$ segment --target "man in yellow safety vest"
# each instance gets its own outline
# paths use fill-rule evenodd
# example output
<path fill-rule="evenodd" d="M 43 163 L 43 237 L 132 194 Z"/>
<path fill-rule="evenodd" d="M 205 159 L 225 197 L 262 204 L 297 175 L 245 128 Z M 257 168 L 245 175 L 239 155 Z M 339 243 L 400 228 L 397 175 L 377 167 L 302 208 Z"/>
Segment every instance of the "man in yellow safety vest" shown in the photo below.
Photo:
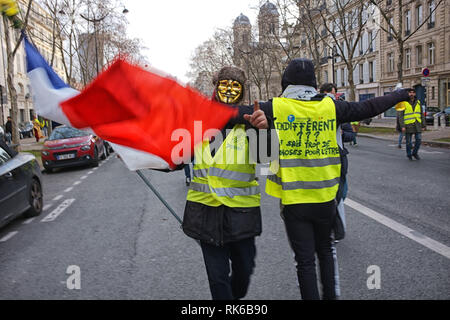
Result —
<path fill-rule="evenodd" d="M 405 134 L 406 140 L 406 150 L 407 156 L 409 160 L 413 160 L 413 157 L 418 160 L 421 159 L 418 153 L 421 145 L 422 137 L 422 129 L 426 130 L 426 123 L 424 113 L 422 109 L 421 103 L 416 97 L 416 93 L 414 89 L 409 89 L 409 100 L 402 102 L 403 108 L 399 115 L 399 124 L 401 128 L 403 134 Z M 415 137 L 414 149 L 412 146 L 412 138 L 413 134 Z"/>

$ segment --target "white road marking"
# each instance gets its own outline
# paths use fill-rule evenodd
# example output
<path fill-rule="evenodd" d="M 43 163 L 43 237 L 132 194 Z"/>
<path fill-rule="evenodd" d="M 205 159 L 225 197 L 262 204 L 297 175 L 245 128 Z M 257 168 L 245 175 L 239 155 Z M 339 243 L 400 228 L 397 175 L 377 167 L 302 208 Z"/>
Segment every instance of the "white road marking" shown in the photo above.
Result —
<path fill-rule="evenodd" d="M 48 204 L 43 207 L 43 211 L 47 211 L 53 204 L 49 203 L 51 204 Z"/>
<path fill-rule="evenodd" d="M 450 247 L 447 246 L 422 234 L 399 223 L 381 214 L 358 203 L 349 199 L 346 199 L 345 204 L 372 219 L 384 225 L 406 237 L 416 242 L 441 255 L 449 259 L 450 259 Z"/>
<path fill-rule="evenodd" d="M 75 186 L 81 184 L 81 181 L 78 181 L 74 182 L 73 186 Z"/>
<path fill-rule="evenodd" d="M 51 222 L 53 221 L 67 209 L 75 200 L 76 199 L 67 199 L 54 210 L 47 216 L 43 219 L 42 218 L 41 222 Z"/>
<path fill-rule="evenodd" d="M 65 190 L 63 191 L 66 193 L 67 193 L 73 190 L 73 187 L 70 187 Z"/>
<path fill-rule="evenodd" d="M 29 224 L 35 220 L 37 218 L 31 218 L 23 222 L 23 224 Z"/>
<path fill-rule="evenodd" d="M 81 180 L 86 180 L 84 179 L 88 178 L 88 176 L 84 176 L 79 179 Z"/>
<path fill-rule="evenodd" d="M 419 155 L 420 153 L 431 154 L 443 154 L 443 152 L 435 151 L 429 151 L 421 149 L 420 148 Z M 394 147 L 398 148 L 398 145 L 389 145 L 389 147 Z M 404 151 L 406 147 L 404 146 L 406 145 L 402 145 L 402 150 Z"/>
<path fill-rule="evenodd" d="M 56 196 L 53 200 L 53 201 L 57 201 L 61 199 L 62 197 L 63 199 L 63 195 L 60 195 Z"/>
<path fill-rule="evenodd" d="M 95 172 L 91 170 L 91 171 L 88 172 L 88 176 L 89 175 L 93 173 Z"/>
<path fill-rule="evenodd" d="M 14 236 L 19 232 L 17 231 L 13 231 L 15 232 L 11 232 L 1 239 L 0 238 L 0 242 L 5 242 L 12 238 Z"/>

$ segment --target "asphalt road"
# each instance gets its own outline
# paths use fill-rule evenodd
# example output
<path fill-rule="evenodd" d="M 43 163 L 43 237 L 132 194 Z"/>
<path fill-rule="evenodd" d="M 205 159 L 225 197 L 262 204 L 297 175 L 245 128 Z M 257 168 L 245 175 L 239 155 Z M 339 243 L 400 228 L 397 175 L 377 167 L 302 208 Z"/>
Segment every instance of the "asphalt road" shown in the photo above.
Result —
<path fill-rule="evenodd" d="M 18 219 L 0 231 L 0 299 L 127 299 L 184 300 L 211 299 L 201 252 L 197 243 L 184 235 L 177 222 L 144 184 L 137 174 L 127 170 L 119 158 L 111 155 L 98 169 L 84 168 L 59 171 L 53 174 L 44 174 L 45 210 L 41 216 L 32 220 Z M 358 147 L 350 147 L 349 200 L 347 210 L 347 237 L 337 245 L 340 271 L 342 299 L 450 299 L 450 196 L 450 150 L 423 147 L 421 161 L 409 162 L 404 151 L 396 148 L 395 143 L 371 139 L 360 138 Z M 292 300 L 300 298 L 293 258 L 279 214 L 278 200 L 263 195 L 263 235 L 257 239 L 257 263 L 247 299 Z M 146 170 L 146 174 L 179 215 L 183 214 L 187 189 L 184 183 L 184 172 L 164 173 Z M 67 285 L 74 273 L 67 272 L 70 265 L 79 267 L 81 289 L 70 290 Z M 369 289 L 367 283 L 372 274 L 370 266 L 377 266 L 380 273 L 380 289 Z"/>

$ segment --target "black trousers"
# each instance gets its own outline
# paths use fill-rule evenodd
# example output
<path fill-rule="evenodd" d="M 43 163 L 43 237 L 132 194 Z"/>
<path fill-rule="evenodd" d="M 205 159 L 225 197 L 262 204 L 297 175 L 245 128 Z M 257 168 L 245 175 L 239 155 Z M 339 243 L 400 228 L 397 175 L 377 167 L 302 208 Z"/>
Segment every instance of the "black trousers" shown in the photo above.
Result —
<path fill-rule="evenodd" d="M 323 294 L 323 299 L 336 299 L 334 261 L 333 257 L 331 233 L 336 213 L 336 205 L 334 199 L 332 202 L 317 204 L 310 204 L 288 205 L 283 208 L 282 215 L 291 247 L 295 254 L 295 259 L 297 263 L 297 273 L 302 299 L 307 300 L 319 300 L 320 298 L 317 282 L 317 278 L 315 264 L 315 256 L 316 252 L 319 261 Z"/>
<path fill-rule="evenodd" d="M 201 241 L 201 246 L 209 282 L 211 292 L 213 300 L 235 300 L 243 298 L 246 294 L 250 283 L 250 278 L 255 266 L 256 249 L 254 237 L 220 246 L 211 245 Z M 231 276 L 230 273 L 230 260 L 231 262 Z"/>

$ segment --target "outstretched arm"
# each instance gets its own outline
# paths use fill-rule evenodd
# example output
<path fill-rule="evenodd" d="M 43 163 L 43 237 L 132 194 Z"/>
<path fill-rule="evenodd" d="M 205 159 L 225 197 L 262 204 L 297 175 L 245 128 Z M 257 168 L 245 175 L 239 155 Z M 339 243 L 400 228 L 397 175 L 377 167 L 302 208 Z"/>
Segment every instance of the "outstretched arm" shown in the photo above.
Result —
<path fill-rule="evenodd" d="M 338 123 L 344 123 L 348 122 L 359 121 L 376 116 L 391 108 L 400 102 L 409 100 L 409 97 L 407 89 L 403 89 L 398 91 L 395 91 L 385 96 L 375 98 L 359 102 L 335 101 L 336 109 L 336 117 Z"/>

